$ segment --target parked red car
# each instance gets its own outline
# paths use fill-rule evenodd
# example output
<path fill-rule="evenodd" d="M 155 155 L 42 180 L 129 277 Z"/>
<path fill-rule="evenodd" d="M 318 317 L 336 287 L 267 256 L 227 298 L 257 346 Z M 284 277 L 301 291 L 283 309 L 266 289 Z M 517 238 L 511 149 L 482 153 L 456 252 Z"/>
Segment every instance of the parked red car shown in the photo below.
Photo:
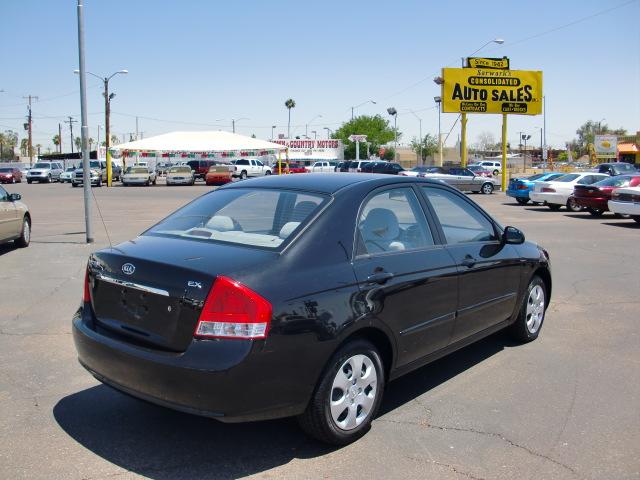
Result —
<path fill-rule="evenodd" d="M 304 165 L 299 163 L 295 163 L 289 162 L 289 173 L 308 173 Z M 287 170 L 287 164 L 283 161 L 280 166 L 281 172 L 284 174 Z M 278 174 L 279 170 L 277 161 L 272 168 L 272 174 Z"/>
<path fill-rule="evenodd" d="M 599 216 L 610 209 L 608 207 L 608 202 L 611 198 L 612 192 L 618 188 L 627 187 L 634 187 L 640 185 L 640 174 L 636 175 L 620 175 L 612 177 L 590 185 L 575 185 L 573 196 L 576 204 L 584 208 L 591 214 L 595 216 Z"/>
<path fill-rule="evenodd" d="M 22 173 L 18 168 L 14 167 L 2 167 L 0 170 L 0 183 L 21 183 L 22 179 Z"/>
<path fill-rule="evenodd" d="M 222 185 L 228 183 L 232 181 L 232 174 L 231 170 L 234 168 L 230 165 L 214 165 L 210 166 L 205 176 L 206 185 Z"/>
<path fill-rule="evenodd" d="M 472 165 L 467 167 L 470 170 L 477 176 L 489 177 L 493 177 L 493 175 L 492 171 L 482 166 L 478 165 Z"/>

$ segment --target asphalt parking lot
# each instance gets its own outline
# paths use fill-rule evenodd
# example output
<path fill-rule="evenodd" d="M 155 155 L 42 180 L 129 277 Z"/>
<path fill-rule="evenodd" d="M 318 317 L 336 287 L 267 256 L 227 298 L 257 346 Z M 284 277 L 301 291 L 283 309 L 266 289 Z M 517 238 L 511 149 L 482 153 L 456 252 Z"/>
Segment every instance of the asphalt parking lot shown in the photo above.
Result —
<path fill-rule="evenodd" d="M 306 438 L 291 419 L 248 424 L 226 424 L 157 407 L 132 399 L 99 384 L 77 363 L 71 336 L 71 317 L 80 300 L 87 254 L 110 243 L 94 202 L 94 245 L 85 245 L 82 190 L 59 184 L 19 184 L 6 189 L 21 194 L 33 216 L 32 243 L 26 250 L 0 245 L 0 479 L 204 478 L 254 478 L 445 479 L 623 479 L 640 477 L 640 338 L 637 327 L 640 285 L 640 225 L 630 220 L 551 211 L 545 207 L 520 206 L 501 193 L 471 196 L 505 225 L 515 225 L 550 251 L 554 284 L 553 299 L 539 340 L 526 345 L 515 345 L 502 334 L 495 335 L 389 384 L 380 416 L 374 421 L 372 430 L 361 440 L 343 449 L 327 448 Z M 93 188 L 105 224 L 113 244 L 130 239 L 184 203 L 211 189 L 199 183 L 193 187 Z"/>

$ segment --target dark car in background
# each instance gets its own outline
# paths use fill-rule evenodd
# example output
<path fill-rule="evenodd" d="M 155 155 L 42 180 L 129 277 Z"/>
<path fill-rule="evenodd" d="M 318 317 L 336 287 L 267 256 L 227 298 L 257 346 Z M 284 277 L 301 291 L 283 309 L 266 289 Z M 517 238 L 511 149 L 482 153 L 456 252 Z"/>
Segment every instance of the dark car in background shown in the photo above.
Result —
<path fill-rule="evenodd" d="M 0 183 L 22 183 L 22 173 L 19 168 L 15 167 L 0 167 Z"/>
<path fill-rule="evenodd" d="M 194 173 L 194 179 L 200 179 L 204 180 L 207 173 L 210 167 L 218 164 L 218 162 L 211 160 L 191 160 L 186 162 L 187 165 L 189 165 Z"/>
<path fill-rule="evenodd" d="M 640 171 L 635 175 L 616 175 L 593 184 L 589 185 L 575 185 L 573 196 L 575 204 L 585 209 L 593 216 L 600 216 L 609 210 L 608 205 L 608 201 L 612 199 L 612 194 L 617 188 L 632 187 L 636 187 L 640 185 Z"/>
<path fill-rule="evenodd" d="M 230 184 L 197 198 L 131 241 L 92 253 L 87 264 L 82 303 L 72 321 L 73 336 L 80 363 L 100 381 L 125 393 L 169 408 L 231 422 L 298 416 L 301 427 L 316 439 L 341 446 L 364 436 L 378 410 L 387 382 L 506 327 L 515 339 L 524 343 L 538 338 L 552 290 L 548 253 L 514 227 L 503 227 L 474 202 L 455 189 L 436 181 L 398 176 L 362 174 L 311 174 L 272 176 Z"/>
<path fill-rule="evenodd" d="M 610 163 L 603 163 L 598 165 L 597 173 L 604 173 L 612 176 L 621 175 L 635 174 L 639 172 L 637 168 L 633 165 L 629 163 L 623 162 L 614 162 Z"/>

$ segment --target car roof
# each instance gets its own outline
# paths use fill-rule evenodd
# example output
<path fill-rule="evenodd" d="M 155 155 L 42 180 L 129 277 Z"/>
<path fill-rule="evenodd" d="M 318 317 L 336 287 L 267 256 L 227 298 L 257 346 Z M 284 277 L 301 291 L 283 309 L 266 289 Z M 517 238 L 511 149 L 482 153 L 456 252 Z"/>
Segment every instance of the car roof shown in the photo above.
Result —
<path fill-rule="evenodd" d="M 420 182 L 441 185 L 441 182 L 427 179 L 418 179 L 414 177 L 407 177 L 375 174 L 357 173 L 338 173 L 334 174 L 320 173 L 310 173 L 303 175 L 274 175 L 261 177 L 225 185 L 223 189 L 243 188 L 247 187 L 256 188 L 276 188 L 312 191 L 328 194 L 332 194 L 346 187 L 367 182 L 374 188 L 379 185 L 410 183 Z"/>

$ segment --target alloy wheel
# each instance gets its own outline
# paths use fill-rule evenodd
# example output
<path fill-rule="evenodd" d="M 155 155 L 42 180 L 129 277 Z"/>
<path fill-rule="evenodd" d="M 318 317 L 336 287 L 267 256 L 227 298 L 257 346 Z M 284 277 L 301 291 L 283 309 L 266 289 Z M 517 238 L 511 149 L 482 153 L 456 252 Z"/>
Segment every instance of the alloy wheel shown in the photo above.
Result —
<path fill-rule="evenodd" d="M 539 285 L 535 285 L 529 293 L 526 310 L 526 325 L 527 329 L 531 334 L 535 334 L 539 329 L 544 317 L 545 305 L 545 296 L 543 288 Z"/>
<path fill-rule="evenodd" d="M 329 404 L 332 419 L 339 429 L 349 431 L 360 425 L 370 414 L 375 403 L 377 392 L 377 373 L 373 362 L 368 356 L 360 354 L 351 357 L 344 362 L 335 375 L 330 393 Z"/>

